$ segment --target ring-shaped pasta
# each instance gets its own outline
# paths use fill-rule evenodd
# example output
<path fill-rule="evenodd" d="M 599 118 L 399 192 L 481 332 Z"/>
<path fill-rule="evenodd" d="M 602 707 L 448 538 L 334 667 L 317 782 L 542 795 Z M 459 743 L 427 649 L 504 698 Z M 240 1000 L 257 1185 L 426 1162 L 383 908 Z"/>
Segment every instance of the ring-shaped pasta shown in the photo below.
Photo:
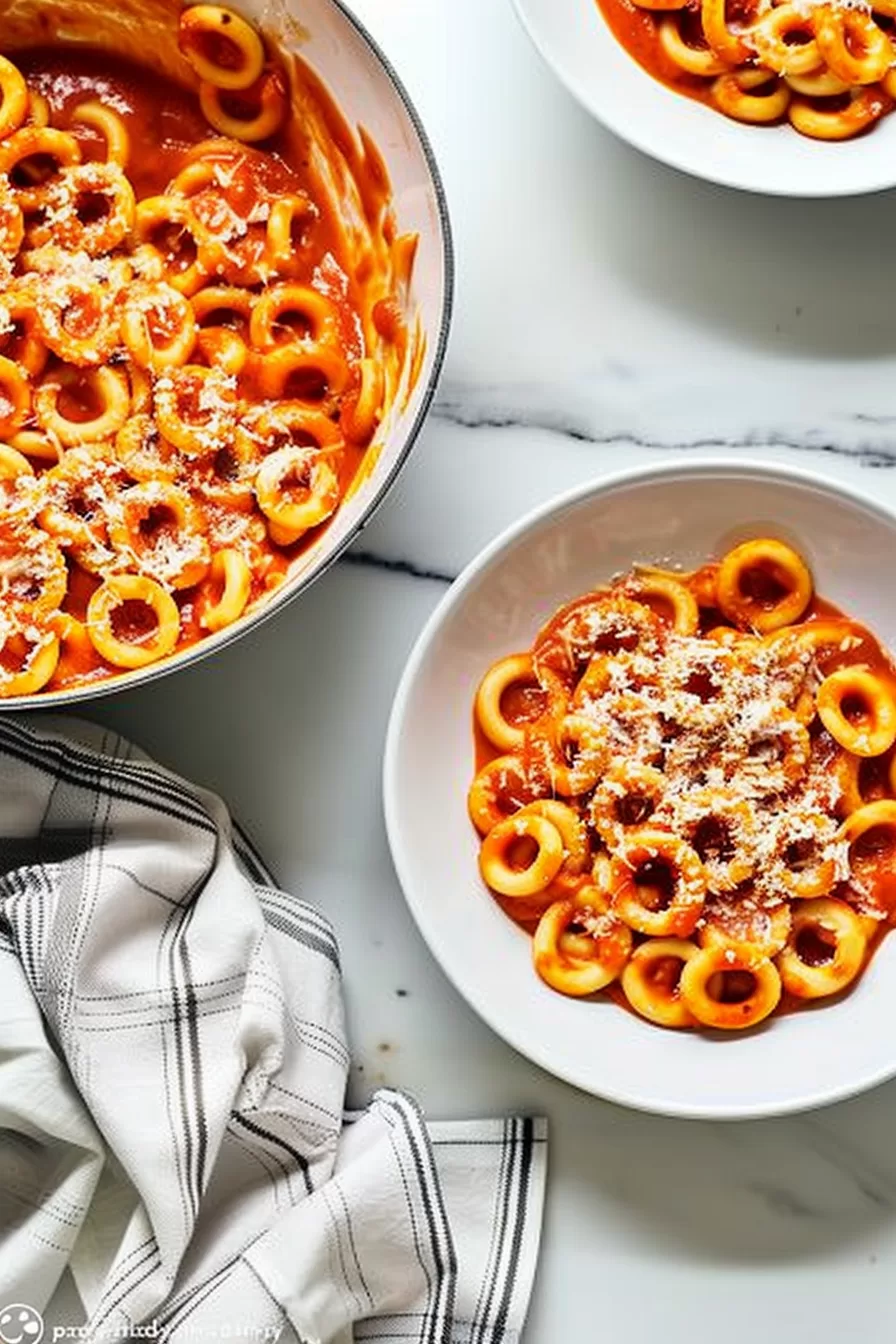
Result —
<path fill-rule="evenodd" d="M 339 346 L 339 312 L 332 300 L 310 286 L 291 282 L 281 282 L 266 289 L 254 302 L 250 315 L 249 338 L 252 345 L 258 350 L 265 352 L 275 349 L 286 343 L 306 343 L 316 346 L 326 345 Z M 300 319 L 300 328 L 285 320 L 290 317 Z"/>
<path fill-rule="evenodd" d="M 281 401 L 277 405 L 265 408 L 241 420 L 236 436 L 236 444 L 247 459 L 260 459 L 277 450 L 288 447 L 308 447 L 317 449 L 324 453 L 339 454 L 344 445 L 340 427 L 319 411 L 311 410 L 302 402 Z"/>
<path fill-rule="evenodd" d="M 747 959 L 765 958 L 770 959 L 779 953 L 786 943 L 791 931 L 791 908 L 785 900 L 773 908 L 762 908 L 753 903 L 755 908 L 751 909 L 743 902 L 725 900 L 709 903 L 705 907 L 698 936 L 701 947 L 710 948 L 732 949 Z"/>
<path fill-rule="evenodd" d="M 131 397 L 126 375 L 119 369 L 108 366 L 77 371 L 89 382 L 100 407 L 92 418 L 80 420 L 70 419 L 59 410 L 59 398 L 64 386 L 66 370 L 54 371 L 35 391 L 33 402 L 34 413 L 41 429 L 50 437 L 56 439 L 66 447 L 97 443 L 114 437 L 128 419 L 131 407 Z"/>
<path fill-rule="evenodd" d="M 212 452 L 224 447 L 233 439 L 237 418 L 238 404 L 234 378 L 222 371 L 197 365 L 183 365 L 166 371 L 155 383 L 153 391 L 156 422 L 162 435 L 177 448 L 190 455 Z"/>
<path fill-rule="evenodd" d="M 265 65 L 265 51 L 260 35 L 253 26 L 232 10 L 213 4 L 194 4 L 180 15 L 178 45 L 198 76 L 221 89 L 244 89 L 256 82 L 262 73 Z"/>
<path fill-rule="evenodd" d="M 82 251 L 93 257 L 104 255 L 120 245 L 130 233 L 134 222 L 136 203 L 132 185 L 120 166 L 113 162 L 89 162 L 65 167 L 47 189 L 46 203 L 50 211 L 48 219 L 31 234 L 35 245 L 51 241 L 73 251 Z M 106 207 L 100 211 L 97 204 L 102 201 Z"/>
<path fill-rule="evenodd" d="M 797 784 L 805 775 L 811 756 L 811 739 L 807 728 L 793 717 L 772 721 L 757 731 L 749 751 L 749 762 L 741 763 L 742 776 L 750 772 L 753 790 L 756 796 L 766 796 L 783 791 Z"/>
<path fill-rule="evenodd" d="M 791 627 L 784 627 L 765 636 L 762 643 L 771 649 L 792 648 L 796 656 L 807 656 L 814 660 L 825 673 L 847 658 L 852 662 L 862 658 L 861 651 L 866 641 L 856 631 L 854 623 L 844 619 L 827 618 L 805 622 Z"/>
<path fill-rule="evenodd" d="M 779 75 L 806 75 L 819 69 L 823 59 L 816 41 L 812 22 L 796 4 L 786 2 L 769 10 L 751 26 L 750 36 L 761 64 Z M 794 41 L 801 36 L 804 41 Z"/>
<path fill-rule="evenodd" d="M 62 273 L 41 294 L 33 313 L 34 332 L 44 351 L 49 350 L 65 363 L 77 367 L 89 367 L 106 364 L 118 347 L 119 333 L 113 295 L 98 282 Z"/>
<path fill-rule="evenodd" d="M 725 73 L 728 67 L 724 61 L 713 53 L 711 49 L 691 46 L 681 37 L 681 31 L 677 17 L 672 14 L 660 21 L 658 29 L 658 39 L 660 47 L 666 56 L 675 66 L 689 74 L 704 78 L 714 77 Z"/>
<path fill-rule="evenodd" d="M 343 355 L 335 348 L 326 346 L 284 345 L 257 356 L 257 380 L 260 393 L 264 398 L 297 400 L 307 408 L 317 409 L 326 413 L 337 408 L 339 399 L 349 383 L 349 367 Z"/>
<path fill-rule="evenodd" d="M 27 377 L 13 361 L 0 355 L 0 438 L 7 439 L 21 429 L 28 417 L 32 404 L 32 391 Z"/>
<path fill-rule="evenodd" d="M 199 355 L 210 368 L 217 368 L 227 375 L 237 377 L 244 371 L 250 356 L 249 350 L 242 338 L 234 331 L 226 328 L 207 327 L 198 331 L 196 339 L 196 349 Z"/>
<path fill-rule="evenodd" d="M 385 393 L 385 377 L 381 364 L 374 359 L 363 358 L 352 367 L 349 386 L 343 398 L 340 413 L 340 425 L 346 440 L 361 447 L 370 443 L 382 419 Z"/>
<path fill-rule="evenodd" d="M 697 954 L 698 948 L 688 940 L 672 938 L 652 938 L 636 947 L 622 972 L 620 983 L 629 1005 L 641 1016 L 658 1025 L 673 1028 L 694 1027 L 697 1021 L 684 1002 L 680 987 L 681 974 L 685 965 Z"/>
<path fill-rule="evenodd" d="M 850 86 L 826 68 L 822 68 L 800 75 L 791 73 L 786 76 L 787 85 L 796 93 L 808 98 L 836 97 L 848 92 Z"/>
<path fill-rule="evenodd" d="M 636 574 L 624 584 L 626 593 L 637 601 L 656 610 L 652 603 L 658 603 L 671 614 L 671 626 L 679 635 L 695 635 L 699 625 L 699 611 L 697 602 L 692 592 L 675 577 L 646 572 Z M 663 611 L 656 614 L 663 618 Z"/>
<path fill-rule="evenodd" d="M 538 794 L 533 788 L 522 760 L 518 756 L 508 754 L 497 758 L 486 764 L 475 776 L 468 793 L 468 811 L 471 820 L 480 834 L 486 834 L 496 825 L 528 803 L 537 800 Z"/>
<path fill-rule="evenodd" d="M 746 69 L 719 76 L 711 86 L 711 96 L 716 107 L 730 118 L 749 124 L 770 124 L 781 120 L 787 112 L 791 99 L 790 90 L 784 81 L 766 71 Z"/>
<path fill-rule="evenodd" d="M 23 213 L 6 178 L 0 180 L 0 255 L 10 259 L 15 258 L 21 248 L 25 234 L 25 226 Z"/>
<path fill-rule="evenodd" d="M 25 79 L 17 67 L 5 57 L 0 57 L 0 139 L 5 139 L 20 128 L 28 115 L 29 107 L 29 92 Z"/>
<path fill-rule="evenodd" d="M 563 839 L 556 827 L 544 817 L 533 813 L 519 813 L 499 823 L 486 835 L 480 850 L 479 865 L 482 878 L 491 889 L 508 898 L 530 897 L 546 890 L 560 870 L 564 859 Z"/>
<path fill-rule="evenodd" d="M 814 12 L 814 29 L 819 57 L 832 73 L 852 87 L 876 83 L 887 73 L 893 62 L 894 52 L 888 36 L 877 25 L 870 14 L 831 5 L 819 5 Z"/>
<path fill-rule="evenodd" d="M 755 1026 L 769 1016 L 778 1005 L 781 995 L 781 978 L 772 961 L 743 955 L 731 948 L 703 948 L 685 964 L 681 975 L 680 988 L 685 1004 L 694 1017 L 705 1026 L 723 1030 L 739 1030 Z"/>
<path fill-rule="evenodd" d="M 778 829 L 779 860 L 776 866 L 776 875 L 785 894 L 793 900 L 813 899 L 827 895 L 838 881 L 838 863 L 830 848 L 834 842 L 831 819 L 820 813 L 809 813 L 786 820 Z"/>
<path fill-rule="evenodd" d="M 725 0 L 701 0 L 700 13 L 702 30 L 706 40 L 713 52 L 730 66 L 740 65 L 749 60 L 753 54 L 743 39 L 732 32 L 728 26 Z"/>
<path fill-rule="evenodd" d="M 33 642 L 23 635 L 18 637 L 24 644 L 23 655 L 17 670 L 12 671 L 4 666 L 0 668 L 0 698 L 31 695 L 40 690 L 50 681 L 56 671 L 60 654 L 59 638 L 49 630 Z"/>
<path fill-rule="evenodd" d="M 173 598 L 160 584 L 142 575 L 122 574 L 108 577 L 92 594 L 87 605 L 87 631 L 96 653 L 117 668 L 132 669 L 154 663 L 174 651 L 180 634 L 180 612 Z M 116 631 L 116 614 L 126 622 L 124 630 Z"/>
<path fill-rule="evenodd" d="M 233 330 L 244 337 L 248 336 L 253 309 L 259 297 L 243 287 L 224 285 L 212 285 L 202 289 L 190 298 L 196 323 L 201 328 L 208 326 L 212 328 L 225 327 Z"/>
<path fill-rule="evenodd" d="M 668 783 L 661 771 L 633 760 L 624 759 L 614 762 L 604 774 L 591 800 L 588 813 L 590 822 L 609 849 L 617 848 L 627 835 L 644 827 L 662 803 Z"/>
<path fill-rule="evenodd" d="M 849 846 L 849 863 L 852 876 L 860 882 L 869 898 L 889 912 L 896 903 L 896 801 L 887 798 L 866 804 L 849 815 L 843 823 L 837 835 L 838 840 L 846 842 Z"/>
<path fill-rule="evenodd" d="M 40 527 L 76 558 L 80 566 L 88 572 L 97 572 L 115 558 L 109 544 L 107 525 L 110 498 L 124 481 L 123 473 L 116 472 L 105 445 L 92 444 L 69 448 L 56 466 L 49 469 L 42 478 L 46 500 L 38 516 Z"/>
<path fill-rule="evenodd" d="M 0 143 L 0 172 L 8 176 L 17 202 L 25 212 L 38 211 L 47 204 L 51 187 L 57 182 L 59 173 L 66 168 L 78 165 L 81 161 L 80 147 L 74 137 L 68 133 L 49 127 L 25 126 Z M 16 171 L 31 158 L 54 162 L 58 172 L 49 178 L 32 185 L 21 184 L 16 181 Z"/>
<path fill-rule="evenodd" d="M 613 911 L 631 927 L 652 937 L 687 937 L 694 931 L 703 909 L 707 892 L 705 872 L 698 855 L 686 842 L 669 832 L 656 829 L 643 828 L 628 835 L 612 859 L 610 873 Z"/>
<path fill-rule="evenodd" d="M 563 863 L 549 889 L 558 896 L 568 894 L 563 888 L 566 883 L 579 883 L 581 876 L 588 868 L 591 858 L 590 845 L 586 828 L 580 816 L 571 806 L 556 799 L 545 799 L 526 804 L 515 816 L 536 815 L 542 817 L 554 825 L 561 837 L 564 854 Z"/>
<path fill-rule="evenodd" d="M 33 466 L 25 455 L 12 445 L 0 442 L 0 481 L 13 481 L 24 475 L 34 476 Z"/>
<path fill-rule="evenodd" d="M 0 571 L 3 579 L 4 595 L 12 612 L 21 624 L 41 626 L 63 603 L 68 587 L 68 573 L 63 552 L 54 538 L 46 536 L 39 527 L 29 527 L 16 532 L 11 549 L 9 542 L 5 541 L 0 552 Z"/>
<path fill-rule="evenodd" d="M 608 755 L 607 749 L 593 721 L 583 714 L 565 714 L 554 723 L 550 771 L 552 786 L 556 792 L 566 797 L 574 797 L 590 791 L 599 781 L 607 769 Z"/>
<path fill-rule="evenodd" d="M 716 894 L 733 891 L 752 877 L 755 865 L 750 855 L 758 836 L 758 826 L 754 808 L 749 800 L 723 788 L 694 790 L 683 801 L 678 821 L 683 836 L 695 851 L 703 864 L 708 890 Z"/>
<path fill-rule="evenodd" d="M 807 137 L 824 141 L 842 141 L 855 137 L 870 127 L 892 108 L 893 99 L 875 86 L 852 91 L 849 102 L 845 108 L 833 110 L 821 108 L 813 102 L 801 97 L 793 97 L 788 109 L 788 117 L 795 129 Z"/>
<path fill-rule="evenodd" d="M 168 481 L 148 480 L 122 490 L 108 521 L 108 532 L 111 545 L 139 571 L 168 588 L 179 589 L 192 587 L 203 579 L 210 569 L 211 557 L 201 509 L 186 491 Z"/>
<path fill-rule="evenodd" d="M 170 285 L 139 282 L 130 287 L 125 298 L 120 317 L 121 336 L 131 358 L 138 367 L 154 372 L 187 363 L 196 343 L 197 329 L 194 311 L 186 297 Z"/>
<path fill-rule="evenodd" d="M 777 958 L 777 967 L 785 989 L 796 997 L 813 999 L 837 993 L 851 983 L 863 967 L 867 943 L 860 917 L 847 903 L 830 897 L 803 902 L 793 908 L 791 934 L 785 947 Z"/>
<path fill-rule="evenodd" d="M 199 83 L 199 101 L 202 112 L 209 124 L 222 134 L 239 141 L 253 143 L 270 138 L 278 131 L 285 121 L 289 106 L 286 88 L 279 70 L 269 70 L 247 88 L 236 91 L 225 91 L 205 79 Z"/>
<path fill-rule="evenodd" d="M 538 717 L 545 707 L 547 697 L 538 684 L 534 671 L 531 655 L 522 654 L 506 657 L 493 664 L 480 682 L 475 699 L 475 714 L 480 728 L 492 745 L 505 752 L 515 751 L 523 745 L 527 723 Z M 529 713 L 521 720 L 508 718 L 502 707 L 502 699 L 511 688 L 528 688 L 528 694 L 524 701 L 524 708 L 531 711 L 534 694 L 535 713 Z"/>
<path fill-rule="evenodd" d="M 21 430 L 10 439 L 10 446 L 27 458 L 43 463 L 58 464 L 63 451 L 60 445 L 47 436 L 31 430 Z"/>
<path fill-rule="evenodd" d="M 208 576 L 208 582 L 215 596 L 201 606 L 200 623 L 204 629 L 214 633 L 232 624 L 243 614 L 250 596 L 252 579 L 252 572 L 247 561 L 240 551 L 233 548 L 226 548 L 214 554 Z"/>
<path fill-rule="evenodd" d="M 303 242 L 311 225 L 319 218 L 319 212 L 308 197 L 303 194 L 293 194 L 280 197 L 272 203 L 266 227 L 265 259 L 268 266 L 281 273 L 293 271 L 304 250 Z"/>
<path fill-rule="evenodd" d="M 564 605 L 537 635 L 533 645 L 533 658 L 541 678 L 543 670 L 557 674 L 563 679 L 579 677 L 585 665 L 604 658 L 608 669 L 613 659 L 632 653 L 656 654 L 660 650 L 667 635 L 662 622 L 648 606 L 631 600 L 618 592 L 605 589 L 592 591 Z"/>
<path fill-rule="evenodd" d="M 849 666 L 838 669 L 825 678 L 816 692 L 816 704 L 819 716 L 828 732 L 841 747 L 857 756 L 866 757 L 878 756 L 887 751 L 896 740 L 896 700 L 884 680 L 865 667 Z"/>
<path fill-rule="evenodd" d="M 268 455 L 258 468 L 255 480 L 255 493 L 258 507 L 278 530 L 272 537 L 290 537 L 277 543 L 290 545 L 307 531 L 330 517 L 338 505 L 341 493 L 338 473 L 330 460 L 317 454 L 314 450 L 301 447 L 286 447 Z"/>
<path fill-rule="evenodd" d="M 151 416 L 144 413 L 131 415 L 115 437 L 116 457 L 129 476 L 136 481 L 146 481 L 159 480 L 173 482 L 178 474 L 178 459 L 172 446 L 165 441 Z"/>
<path fill-rule="evenodd" d="M 105 143 L 106 162 L 117 164 L 122 169 L 126 168 L 130 152 L 130 139 L 128 131 L 121 117 L 111 107 L 99 100 L 89 100 L 78 105 L 71 114 L 70 120 L 73 125 L 85 126 L 99 134 Z"/>
<path fill-rule="evenodd" d="M 145 198 L 137 204 L 134 216 L 134 232 L 137 239 L 144 247 L 153 249 L 162 263 L 164 277 L 167 283 L 188 297 L 193 297 L 209 277 L 201 258 L 203 253 L 208 251 L 213 241 L 206 226 L 196 218 L 187 199 L 171 194 Z M 173 238 L 179 245 L 185 236 L 189 237 L 192 250 L 185 264 L 178 265 L 177 251 L 167 241 Z M 167 238 L 154 242 L 161 231 L 165 231 Z M 168 247 L 168 257 L 162 246 Z"/>
<path fill-rule="evenodd" d="M 808 606 L 813 592 L 812 577 L 803 559 L 789 546 L 774 538 L 759 538 L 745 542 L 729 551 L 720 563 L 717 582 L 716 599 L 720 610 L 733 624 L 766 633 L 799 620 Z"/>
<path fill-rule="evenodd" d="M 573 997 L 583 997 L 597 992 L 618 978 L 631 953 L 632 937 L 630 930 L 605 910 L 601 895 L 595 888 L 585 887 L 576 897 L 555 903 L 542 915 L 533 938 L 533 964 L 540 978 L 553 989 Z M 585 929 L 581 934 L 571 931 L 577 926 Z"/>

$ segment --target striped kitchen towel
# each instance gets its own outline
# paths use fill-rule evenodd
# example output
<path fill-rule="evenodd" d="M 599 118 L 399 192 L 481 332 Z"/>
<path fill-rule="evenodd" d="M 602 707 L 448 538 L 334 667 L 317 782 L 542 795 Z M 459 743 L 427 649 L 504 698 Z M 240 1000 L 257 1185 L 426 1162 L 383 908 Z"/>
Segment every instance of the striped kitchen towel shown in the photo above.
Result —
<path fill-rule="evenodd" d="M 530 1118 L 430 1125 L 408 1097 L 394 1090 L 377 1091 L 364 1112 L 343 1111 L 348 1068 L 337 944 L 329 922 L 316 910 L 277 889 L 217 798 L 156 765 L 120 737 L 81 723 L 6 717 L 0 728 L 0 1338 L 39 1344 L 40 1338 L 334 1341 L 401 1341 L 405 1344 L 511 1344 L 521 1330 L 536 1264 L 545 1172 L 545 1123 Z"/>

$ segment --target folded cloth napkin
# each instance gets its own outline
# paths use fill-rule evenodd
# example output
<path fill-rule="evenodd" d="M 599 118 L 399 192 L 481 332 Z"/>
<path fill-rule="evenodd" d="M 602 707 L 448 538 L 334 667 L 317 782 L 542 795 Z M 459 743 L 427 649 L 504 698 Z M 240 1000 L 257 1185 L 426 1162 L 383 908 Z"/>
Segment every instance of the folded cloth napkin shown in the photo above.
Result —
<path fill-rule="evenodd" d="M 410 1098 L 394 1090 L 377 1091 L 364 1112 L 343 1113 L 348 1067 L 337 943 L 321 913 L 276 889 L 219 799 L 168 772 L 114 734 L 71 721 L 5 718 L 0 726 L 0 1338 L 11 1344 L 38 1344 L 41 1328 L 49 1339 L 172 1338 L 480 1344 L 518 1339 L 537 1258 L 545 1168 L 545 1124 L 536 1119 L 427 1124 Z M 84 1312 L 66 1320 L 58 1304 L 73 1283 Z"/>

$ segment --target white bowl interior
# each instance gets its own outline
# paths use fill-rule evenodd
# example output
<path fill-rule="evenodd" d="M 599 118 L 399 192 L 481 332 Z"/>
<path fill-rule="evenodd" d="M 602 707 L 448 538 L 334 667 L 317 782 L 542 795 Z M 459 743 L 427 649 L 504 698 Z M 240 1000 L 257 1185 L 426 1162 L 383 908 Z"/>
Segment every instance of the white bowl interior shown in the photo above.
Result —
<path fill-rule="evenodd" d="M 831 197 L 876 191 L 896 184 L 896 117 L 887 117 L 868 135 L 842 143 L 821 143 L 799 135 L 788 125 L 766 128 L 741 124 L 660 84 L 631 57 L 610 31 L 595 0 L 513 0 L 533 42 L 561 80 L 592 114 L 620 137 L 660 161 L 707 180 L 755 192 L 797 197 Z"/>
<path fill-rule="evenodd" d="M 393 711 L 385 767 L 386 816 L 394 859 L 407 899 L 430 948 L 463 996 L 497 1033 L 544 1068 L 597 1095 L 659 1113 L 724 1118 L 781 1113 L 848 1096 L 896 1073 L 896 936 L 886 938 L 853 993 L 835 1003 L 772 1019 L 751 1033 L 674 1033 L 651 1025 L 608 1000 L 575 1001 L 548 990 L 531 969 L 530 938 L 503 913 L 477 874 L 478 840 L 466 814 L 466 795 L 473 772 L 472 701 L 480 676 L 498 656 L 528 648 L 538 628 L 560 604 L 643 560 L 691 567 L 749 535 L 774 534 L 798 546 L 810 561 L 821 593 L 870 626 L 890 647 L 896 647 L 896 592 L 882 577 L 885 558 L 896 547 L 896 518 L 835 487 L 783 469 L 719 465 L 642 472 L 558 501 L 500 539 L 466 571 L 435 613 L 410 659 Z"/>

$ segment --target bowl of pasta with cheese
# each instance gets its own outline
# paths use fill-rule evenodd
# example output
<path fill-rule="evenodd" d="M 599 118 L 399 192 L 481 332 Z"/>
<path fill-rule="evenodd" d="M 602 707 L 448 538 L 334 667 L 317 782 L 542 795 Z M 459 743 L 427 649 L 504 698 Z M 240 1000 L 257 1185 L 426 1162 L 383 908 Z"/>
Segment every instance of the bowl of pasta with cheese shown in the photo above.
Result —
<path fill-rule="evenodd" d="M 513 0 L 524 27 L 551 69 L 585 108 L 622 139 L 664 163 L 712 182 L 759 193 L 797 197 L 831 197 L 879 191 L 896 185 L 893 150 L 896 145 L 896 11 L 889 0 L 641 0 Z"/>
<path fill-rule="evenodd" d="M 423 937 L 459 991 L 494 1030 L 545 1069 L 600 1097 L 663 1114 L 720 1119 L 788 1113 L 850 1096 L 896 1074 L 896 1047 L 890 1029 L 896 998 L 896 792 L 896 599 L 879 577 L 881 560 L 896 544 L 896 514 L 836 483 L 776 466 L 704 463 L 634 471 L 577 489 L 522 519 L 472 562 L 436 609 L 410 657 L 393 707 L 383 772 L 387 829 L 398 876 Z"/>
<path fill-rule="evenodd" d="M 162 0 L 12 0 L 0 17 L 0 709 L 63 704 L 144 681 L 212 652 L 280 608 L 329 566 L 368 519 L 398 473 L 422 425 L 443 362 L 452 299 L 452 254 L 446 206 L 434 158 L 411 101 L 381 53 L 338 0 L 241 0 L 225 6 Z"/>

